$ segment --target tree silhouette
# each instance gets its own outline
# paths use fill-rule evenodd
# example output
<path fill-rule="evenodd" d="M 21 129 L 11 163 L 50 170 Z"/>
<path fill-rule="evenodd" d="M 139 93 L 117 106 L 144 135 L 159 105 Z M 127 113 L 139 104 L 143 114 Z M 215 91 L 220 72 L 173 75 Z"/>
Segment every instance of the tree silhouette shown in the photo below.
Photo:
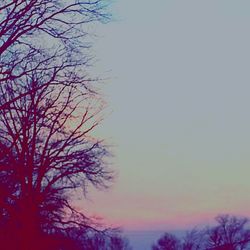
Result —
<path fill-rule="evenodd" d="M 199 229 L 195 228 L 193 230 L 187 231 L 183 238 L 182 243 L 182 249 L 185 250 L 195 250 L 206 249 L 207 234 L 206 230 L 201 230 L 203 229 L 197 230 Z"/>
<path fill-rule="evenodd" d="M 39 231 L 64 230 L 73 227 L 89 227 L 89 222 L 83 214 L 75 210 L 70 203 L 74 194 L 80 189 L 85 193 L 89 184 L 99 188 L 106 186 L 107 182 L 111 180 L 111 173 L 105 164 L 104 158 L 107 154 L 107 151 L 100 141 L 91 138 L 89 134 L 98 124 L 96 117 L 99 111 L 95 109 L 97 100 L 93 94 L 86 90 L 86 82 L 80 84 L 80 79 L 70 75 L 59 84 L 61 71 L 54 75 L 48 76 L 39 71 L 33 71 L 32 76 L 26 79 L 25 86 L 28 94 L 10 103 L 9 108 L 0 111 L 0 163 L 1 169 L 0 174 L 1 186 L 1 197 L 2 217 L 9 219 L 4 223 L 11 223 L 13 231 L 13 224 L 16 224 L 16 231 L 20 233 L 20 241 L 27 242 L 30 238 L 35 240 L 35 235 L 39 235 Z M 17 88 L 14 80 L 10 89 L 9 85 L 0 87 L 1 102 L 5 103 L 13 99 L 13 91 L 19 95 L 23 88 Z"/>
<path fill-rule="evenodd" d="M 221 215 L 216 218 L 218 225 L 208 230 L 208 245 L 210 249 L 219 250 L 227 249 L 228 250 L 234 250 L 249 249 L 250 247 L 250 231 L 248 227 L 247 229 L 248 219 L 246 218 L 242 218 L 233 216 L 225 215 Z"/>
<path fill-rule="evenodd" d="M 85 53 L 89 46 L 82 38 L 86 37 L 85 25 L 96 20 L 101 20 L 106 17 L 102 12 L 103 6 L 103 1 L 99 0 L 80 1 L 76 0 L 63 1 L 55 0 L 33 0 L 29 1 L 21 0 L 8 0 L 0 2 L 0 154 L 0 239 L 2 244 L 1 249 L 23 249 L 27 250 L 40 249 L 79 249 L 78 240 L 90 231 L 96 230 L 96 225 L 80 211 L 75 208 L 72 202 L 77 196 L 86 195 L 89 185 L 99 188 L 105 188 L 112 179 L 112 174 L 105 161 L 108 152 L 103 142 L 92 137 L 91 132 L 100 122 L 100 113 L 103 105 L 93 87 L 91 78 L 87 75 L 88 58 Z"/>
<path fill-rule="evenodd" d="M 157 242 L 157 244 L 155 244 L 152 246 L 152 250 L 178 250 L 180 246 L 180 242 L 178 238 L 173 235 L 169 233 L 165 233 Z"/>
<path fill-rule="evenodd" d="M 85 242 L 84 246 L 82 250 L 132 250 L 127 239 L 120 234 L 121 233 L 114 230 L 109 230 L 104 234 L 97 233 L 93 234 L 93 232 L 85 241 Z"/>

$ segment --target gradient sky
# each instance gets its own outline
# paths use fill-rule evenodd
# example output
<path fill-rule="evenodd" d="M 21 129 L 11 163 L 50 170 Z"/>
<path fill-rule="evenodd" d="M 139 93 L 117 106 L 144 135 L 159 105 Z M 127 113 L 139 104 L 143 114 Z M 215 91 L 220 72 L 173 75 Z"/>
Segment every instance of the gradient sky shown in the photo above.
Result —
<path fill-rule="evenodd" d="M 121 225 L 126 229 L 149 229 L 182 228 L 192 225 L 208 222 L 218 213 L 230 213 L 250 216 L 250 97 L 250 1 L 246 0 L 154 0 L 116 0 L 111 7 L 116 21 L 97 29 L 99 36 L 94 47 L 94 52 L 99 60 L 95 68 L 96 74 L 107 76 L 111 78 L 102 88 L 111 111 L 97 132 L 98 136 L 106 138 L 107 142 L 114 145 L 113 167 L 119 174 L 112 188 L 105 192 L 90 192 L 90 201 L 80 202 L 82 206 L 97 215 L 104 217 L 106 221 L 114 225 Z"/>

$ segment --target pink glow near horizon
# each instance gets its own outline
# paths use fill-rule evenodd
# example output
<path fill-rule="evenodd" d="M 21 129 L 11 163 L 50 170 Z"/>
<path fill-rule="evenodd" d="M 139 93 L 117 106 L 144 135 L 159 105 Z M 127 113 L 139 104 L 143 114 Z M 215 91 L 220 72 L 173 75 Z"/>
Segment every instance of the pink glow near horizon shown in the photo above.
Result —
<path fill-rule="evenodd" d="M 181 210 L 178 206 L 177 202 L 175 206 L 176 210 L 163 207 L 160 199 L 157 206 L 157 200 L 153 199 L 153 204 L 149 200 L 145 199 L 143 204 L 140 204 L 139 208 L 136 206 L 132 207 L 128 206 L 124 206 L 116 201 L 112 202 L 112 196 L 109 201 L 107 198 L 106 203 L 100 200 L 91 204 L 87 209 L 90 215 L 96 218 L 103 218 L 99 221 L 112 227 L 120 227 L 126 230 L 170 230 L 189 229 L 196 226 L 204 226 L 215 222 L 215 217 L 222 214 L 228 214 L 240 216 L 250 217 L 250 213 L 247 207 L 243 209 L 237 206 L 229 208 L 214 208 L 209 211 L 209 209 L 193 209 L 193 211 L 188 208 L 188 202 Z"/>

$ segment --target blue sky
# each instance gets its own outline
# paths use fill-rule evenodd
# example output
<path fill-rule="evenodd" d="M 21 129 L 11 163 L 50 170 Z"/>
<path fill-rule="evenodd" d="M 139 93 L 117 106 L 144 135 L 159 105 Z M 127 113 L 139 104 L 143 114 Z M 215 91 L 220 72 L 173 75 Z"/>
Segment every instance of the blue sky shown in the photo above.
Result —
<path fill-rule="evenodd" d="M 196 224 L 209 222 L 218 213 L 227 213 L 249 215 L 250 207 L 249 189 L 250 137 L 250 118 L 249 114 L 250 100 L 250 70 L 250 34 L 249 30 L 250 16 L 250 1 L 213 0 L 209 1 L 127 0 L 116 0 L 111 6 L 115 21 L 96 29 L 100 37 L 96 39 L 93 51 L 99 60 L 95 68 L 96 74 L 111 78 L 101 87 L 109 106 L 106 118 L 96 134 L 107 139 L 107 142 L 114 145 L 113 167 L 119 174 L 113 187 L 107 192 L 91 192 L 91 201 L 84 204 L 90 211 L 101 216 L 114 225 L 122 225 L 126 229 L 152 229 L 159 230 L 170 228 L 183 228 Z"/>

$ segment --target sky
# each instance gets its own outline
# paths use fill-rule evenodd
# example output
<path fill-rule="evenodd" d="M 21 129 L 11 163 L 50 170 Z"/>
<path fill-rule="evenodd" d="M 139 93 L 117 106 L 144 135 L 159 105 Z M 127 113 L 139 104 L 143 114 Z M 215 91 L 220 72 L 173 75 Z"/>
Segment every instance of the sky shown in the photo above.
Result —
<path fill-rule="evenodd" d="M 250 69 L 250 2 L 246 0 L 188 0 L 115 0 L 110 7 L 114 21 L 96 28 L 98 34 L 93 49 L 95 55 L 98 59 L 95 66 L 95 73 L 108 78 L 101 86 L 104 98 L 108 104 L 106 119 L 95 133 L 112 146 L 112 167 L 117 173 L 114 184 L 108 191 L 90 191 L 89 199 L 78 203 L 93 215 L 104 217 L 104 221 L 116 226 L 121 226 L 126 230 L 160 230 L 171 229 L 175 230 L 210 222 L 217 214 L 228 213 L 232 214 L 250 216 L 250 183 L 249 179 L 250 169 Z"/>

